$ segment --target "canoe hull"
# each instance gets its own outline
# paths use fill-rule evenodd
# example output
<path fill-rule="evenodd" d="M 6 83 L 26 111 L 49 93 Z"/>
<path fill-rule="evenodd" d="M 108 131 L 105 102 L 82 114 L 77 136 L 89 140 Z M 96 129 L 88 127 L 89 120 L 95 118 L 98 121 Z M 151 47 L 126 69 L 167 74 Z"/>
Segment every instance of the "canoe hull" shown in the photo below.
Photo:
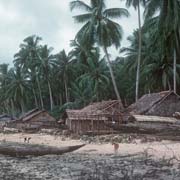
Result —
<path fill-rule="evenodd" d="M 0 144 L 0 154 L 10 156 L 35 156 L 52 155 L 62 155 L 62 154 L 74 151 L 84 146 L 85 146 L 85 144 L 73 146 L 71 146 L 59 148 L 48 146 L 42 146 L 38 145 L 37 148 L 35 145 L 31 146 L 31 145 L 26 146 L 25 144 L 21 144 L 11 145 L 4 143 L 2 144 Z"/>

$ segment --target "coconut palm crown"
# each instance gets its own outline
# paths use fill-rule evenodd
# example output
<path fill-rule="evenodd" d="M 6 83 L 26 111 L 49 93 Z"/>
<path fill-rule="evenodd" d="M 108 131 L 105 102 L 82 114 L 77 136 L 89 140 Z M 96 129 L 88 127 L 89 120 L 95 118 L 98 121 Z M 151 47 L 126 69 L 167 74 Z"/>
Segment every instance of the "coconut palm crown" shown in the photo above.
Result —
<path fill-rule="evenodd" d="M 84 1 L 71 1 L 70 6 L 71 10 L 79 8 L 83 10 L 85 10 L 86 13 L 74 16 L 75 21 L 79 23 L 85 23 L 81 29 L 79 31 L 76 36 L 76 39 L 78 39 L 82 42 L 86 42 L 87 46 L 91 47 L 96 43 L 101 47 L 103 48 L 105 55 L 107 59 L 113 85 L 115 93 L 116 93 L 117 98 L 121 103 L 121 100 L 117 87 L 115 79 L 111 65 L 111 63 L 107 49 L 109 47 L 113 45 L 117 48 L 120 47 L 120 43 L 122 39 L 122 32 L 123 34 L 122 28 L 119 24 L 112 20 L 113 19 L 123 17 L 128 17 L 129 15 L 128 11 L 126 9 L 122 8 L 113 8 L 107 9 L 106 7 L 105 0 L 91 0 L 89 5 L 83 2 Z"/>
<path fill-rule="evenodd" d="M 118 48 L 122 39 L 122 32 L 123 34 L 122 28 L 119 24 L 111 19 L 115 19 L 123 17 L 128 17 L 129 15 L 128 11 L 126 9 L 122 8 L 111 8 L 107 9 L 106 7 L 105 0 L 92 0 L 90 1 L 90 5 L 87 4 L 82 1 L 76 0 L 78 1 L 71 1 L 70 6 L 71 10 L 76 9 L 78 8 L 87 11 L 83 14 L 77 15 L 73 17 L 77 23 L 85 23 L 84 25 L 77 34 L 76 38 L 92 43 L 97 42 L 100 46 L 104 47 L 108 47 L 114 44 L 116 48 Z"/>

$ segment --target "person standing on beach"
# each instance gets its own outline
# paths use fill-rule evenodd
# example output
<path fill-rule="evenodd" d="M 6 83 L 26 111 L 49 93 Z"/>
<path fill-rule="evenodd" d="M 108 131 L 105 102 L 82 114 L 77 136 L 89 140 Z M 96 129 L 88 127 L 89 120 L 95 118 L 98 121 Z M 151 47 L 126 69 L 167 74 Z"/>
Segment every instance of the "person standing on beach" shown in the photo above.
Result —
<path fill-rule="evenodd" d="M 113 142 L 112 145 L 113 145 L 114 153 L 117 154 L 118 153 L 119 145 L 118 143 Z"/>

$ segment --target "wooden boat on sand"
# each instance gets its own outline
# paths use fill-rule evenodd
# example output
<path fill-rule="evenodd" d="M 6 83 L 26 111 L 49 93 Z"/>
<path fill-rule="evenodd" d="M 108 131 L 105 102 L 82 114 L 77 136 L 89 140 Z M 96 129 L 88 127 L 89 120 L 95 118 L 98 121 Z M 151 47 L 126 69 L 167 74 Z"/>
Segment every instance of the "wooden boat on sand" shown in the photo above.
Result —
<path fill-rule="evenodd" d="M 74 151 L 86 145 L 84 144 L 72 146 L 62 147 L 59 148 L 51 146 L 37 145 L 22 143 L 6 142 L 2 142 L 4 143 L 0 143 L 0 154 L 3 155 L 13 156 L 17 157 L 22 156 L 35 156 L 52 155 L 62 155 L 62 154 Z"/>

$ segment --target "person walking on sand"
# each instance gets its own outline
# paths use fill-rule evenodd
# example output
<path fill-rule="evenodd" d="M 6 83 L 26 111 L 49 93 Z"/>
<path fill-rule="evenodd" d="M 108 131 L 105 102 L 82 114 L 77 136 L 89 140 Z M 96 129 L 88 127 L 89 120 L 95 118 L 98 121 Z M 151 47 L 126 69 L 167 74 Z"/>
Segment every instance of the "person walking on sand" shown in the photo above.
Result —
<path fill-rule="evenodd" d="M 113 147 L 115 155 L 116 154 L 118 153 L 119 145 L 118 143 L 112 142 Z"/>

